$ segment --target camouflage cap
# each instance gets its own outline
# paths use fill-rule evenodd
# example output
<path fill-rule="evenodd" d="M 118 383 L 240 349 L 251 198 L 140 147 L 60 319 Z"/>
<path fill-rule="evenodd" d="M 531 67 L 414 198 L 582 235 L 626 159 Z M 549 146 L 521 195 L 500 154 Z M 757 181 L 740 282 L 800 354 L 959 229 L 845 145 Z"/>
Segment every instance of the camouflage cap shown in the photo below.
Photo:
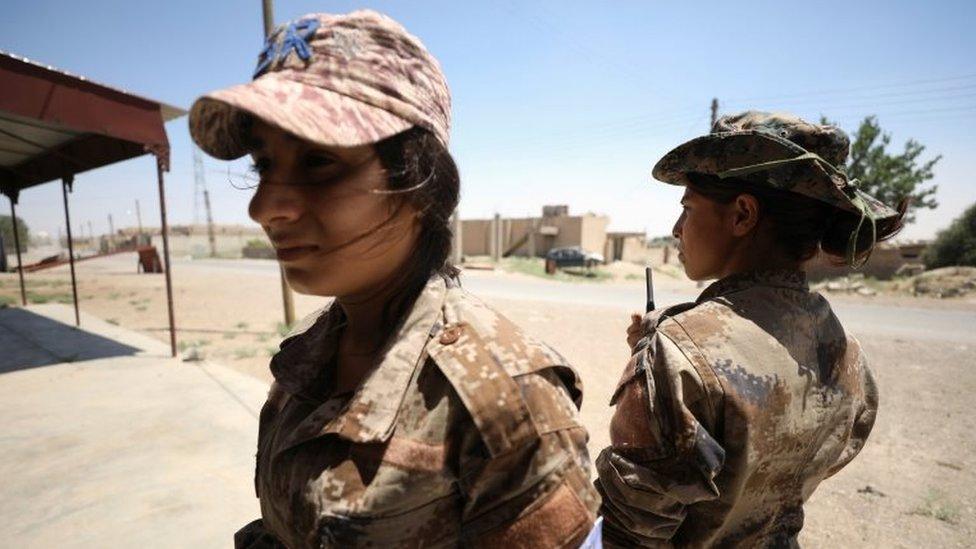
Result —
<path fill-rule="evenodd" d="M 719 118 L 715 123 L 710 134 L 693 139 L 673 149 L 658 161 L 652 171 L 653 177 L 667 183 L 685 186 L 688 182 L 686 174 L 692 172 L 728 177 L 736 177 L 767 184 L 772 187 L 795 192 L 877 221 L 897 216 L 897 212 L 856 187 L 856 181 L 849 179 L 842 168 L 847 158 L 850 144 L 846 133 L 833 126 L 812 124 L 790 114 L 748 111 Z"/>
<path fill-rule="evenodd" d="M 269 37 L 259 56 L 252 82 L 213 92 L 198 99 L 191 108 L 189 122 L 192 138 L 207 153 L 217 158 L 229 160 L 246 155 L 247 119 L 252 115 L 312 143 L 334 146 L 354 146 L 374 143 L 415 126 L 429 129 L 446 147 L 449 140 L 450 112 L 450 94 L 439 64 L 419 40 L 387 16 L 368 10 L 362 10 L 343 15 L 310 14 L 278 27 Z"/>

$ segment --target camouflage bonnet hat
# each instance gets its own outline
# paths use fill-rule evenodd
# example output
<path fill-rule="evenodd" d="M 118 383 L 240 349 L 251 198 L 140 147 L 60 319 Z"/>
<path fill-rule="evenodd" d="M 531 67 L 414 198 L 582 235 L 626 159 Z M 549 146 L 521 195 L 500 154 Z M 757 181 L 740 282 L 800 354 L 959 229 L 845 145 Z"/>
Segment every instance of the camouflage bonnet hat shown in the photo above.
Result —
<path fill-rule="evenodd" d="M 801 194 L 864 217 L 873 223 L 900 215 L 896 211 L 856 187 L 856 180 L 850 180 L 842 169 L 848 155 L 850 140 L 843 131 L 833 126 L 812 124 L 793 115 L 751 111 L 720 117 L 714 125 L 710 134 L 693 139 L 673 149 L 658 161 L 652 171 L 653 178 L 675 185 L 686 185 L 688 172 L 704 173 L 724 178 L 734 177 L 766 184 L 772 187 Z"/>
<path fill-rule="evenodd" d="M 343 15 L 310 14 L 279 27 L 270 35 L 258 59 L 252 82 L 209 93 L 198 99 L 191 108 L 189 122 L 192 138 L 207 154 L 229 161 L 247 154 L 248 120 L 252 115 L 312 143 L 333 146 L 354 146 L 374 143 L 415 126 L 430 130 L 446 148 L 449 140 L 450 112 L 450 94 L 439 64 L 419 40 L 390 18 L 372 11 L 362 10 Z"/>

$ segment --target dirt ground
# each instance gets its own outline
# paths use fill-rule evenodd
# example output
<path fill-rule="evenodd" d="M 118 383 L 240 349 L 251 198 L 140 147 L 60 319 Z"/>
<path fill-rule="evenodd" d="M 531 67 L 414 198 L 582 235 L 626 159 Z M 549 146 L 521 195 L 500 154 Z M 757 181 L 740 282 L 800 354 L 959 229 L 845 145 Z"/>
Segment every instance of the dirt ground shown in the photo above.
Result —
<path fill-rule="evenodd" d="M 922 342 L 858 334 L 881 386 L 881 410 L 873 433 L 861 456 L 835 477 L 824 482 L 807 505 L 807 522 L 800 539 L 807 547 L 971 547 L 976 534 L 976 418 L 968 408 L 976 391 L 976 345 Z M 207 358 L 269 382 L 268 362 L 284 332 L 278 277 L 262 272 L 207 271 L 174 269 L 175 304 L 181 352 L 196 346 Z M 593 456 L 609 441 L 606 429 L 612 411 L 606 406 L 612 389 L 629 355 L 623 337 L 627 319 L 618 309 L 489 298 L 489 302 L 522 326 L 527 332 L 553 345 L 579 369 L 586 388 L 582 417 L 591 434 L 590 450 Z M 116 262 L 97 260 L 78 264 L 79 290 L 83 311 L 168 341 L 165 296 L 162 275 L 140 275 Z M 71 290 L 66 267 L 26 275 L 31 299 L 70 302 Z M 0 302 L 20 303 L 16 275 L 0 274 Z M 911 300 L 913 307 L 972 308 L 972 301 Z M 298 316 L 310 313 L 323 304 L 324 299 L 295 296 Z M 872 298 L 871 303 L 889 305 L 894 309 L 909 302 L 900 298 Z M 625 277 L 616 283 L 638 283 Z"/>

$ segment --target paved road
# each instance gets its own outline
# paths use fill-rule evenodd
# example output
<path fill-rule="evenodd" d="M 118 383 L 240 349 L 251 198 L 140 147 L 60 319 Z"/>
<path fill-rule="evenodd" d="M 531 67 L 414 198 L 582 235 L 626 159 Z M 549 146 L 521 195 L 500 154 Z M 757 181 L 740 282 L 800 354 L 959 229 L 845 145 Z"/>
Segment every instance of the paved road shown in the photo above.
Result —
<path fill-rule="evenodd" d="M 834 300 L 833 309 L 845 327 L 855 334 L 881 335 L 907 339 L 961 343 L 976 343 L 976 311 L 967 311 L 879 305 L 868 303 L 856 303 Z M 644 289 L 642 285 L 567 283 L 509 277 L 488 276 L 475 274 L 465 278 L 465 286 L 474 293 L 488 297 L 510 299 L 550 301 L 619 308 L 623 313 L 641 309 L 644 302 Z M 694 300 L 697 295 L 658 291 L 655 296 L 658 307 Z"/>
<path fill-rule="evenodd" d="M 970 311 L 890 306 L 834 300 L 834 310 L 844 325 L 856 335 L 861 334 L 879 335 L 918 340 L 976 344 L 976 311 Z M 502 276 L 489 272 L 469 271 L 464 274 L 464 284 L 471 292 L 490 298 L 559 302 L 615 308 L 621 309 L 622 314 L 643 308 L 644 290 L 641 284 L 613 284 L 557 282 L 527 277 Z M 278 271 L 277 264 L 266 260 L 197 260 L 175 259 L 174 269 L 188 269 L 200 271 L 213 270 L 261 273 L 276 276 Z M 656 296 L 657 306 L 665 306 L 694 299 L 696 295 L 659 291 Z"/>

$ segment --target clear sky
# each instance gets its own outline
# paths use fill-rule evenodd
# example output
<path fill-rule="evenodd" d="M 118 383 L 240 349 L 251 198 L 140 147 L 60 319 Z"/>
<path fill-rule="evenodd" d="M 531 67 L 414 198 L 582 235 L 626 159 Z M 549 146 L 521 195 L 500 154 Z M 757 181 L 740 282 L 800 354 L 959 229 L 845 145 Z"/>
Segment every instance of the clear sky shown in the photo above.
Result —
<path fill-rule="evenodd" d="M 571 211 L 609 214 L 613 230 L 646 230 L 651 235 L 667 234 L 678 211 L 679 190 L 650 180 L 649 169 L 670 148 L 707 130 L 711 98 L 718 97 L 721 114 L 745 109 L 790 110 L 811 120 L 825 114 L 850 132 L 865 115 L 876 114 L 898 149 L 910 137 L 928 146 L 926 155 L 943 154 L 935 172 L 940 208 L 922 213 L 903 234 L 906 238 L 929 238 L 976 199 L 976 61 L 976 3 L 970 1 L 694 2 L 453 1 L 367 2 L 276 0 L 277 23 L 314 11 L 346 12 L 363 6 L 387 13 L 418 35 L 442 64 L 453 92 L 453 152 L 462 172 L 462 217 L 537 215 L 543 204 L 569 204 Z M 262 43 L 261 0 L 83 1 L 7 0 L 0 15 L 0 49 L 186 109 L 203 92 L 247 81 Z M 135 224 L 134 201 L 139 199 L 145 225 L 159 225 L 153 160 L 145 157 L 77 176 L 71 205 L 75 232 L 90 221 L 96 234 L 106 232 L 110 212 L 117 227 Z M 192 150 L 185 117 L 166 125 L 172 145 L 172 169 L 166 181 L 171 224 L 195 220 Z M 245 209 L 250 192 L 233 189 L 226 179 L 227 163 L 206 157 L 207 179 L 217 223 L 249 223 Z M 49 184 L 23 192 L 18 210 L 33 229 L 56 234 L 63 221 L 59 184 Z"/>

